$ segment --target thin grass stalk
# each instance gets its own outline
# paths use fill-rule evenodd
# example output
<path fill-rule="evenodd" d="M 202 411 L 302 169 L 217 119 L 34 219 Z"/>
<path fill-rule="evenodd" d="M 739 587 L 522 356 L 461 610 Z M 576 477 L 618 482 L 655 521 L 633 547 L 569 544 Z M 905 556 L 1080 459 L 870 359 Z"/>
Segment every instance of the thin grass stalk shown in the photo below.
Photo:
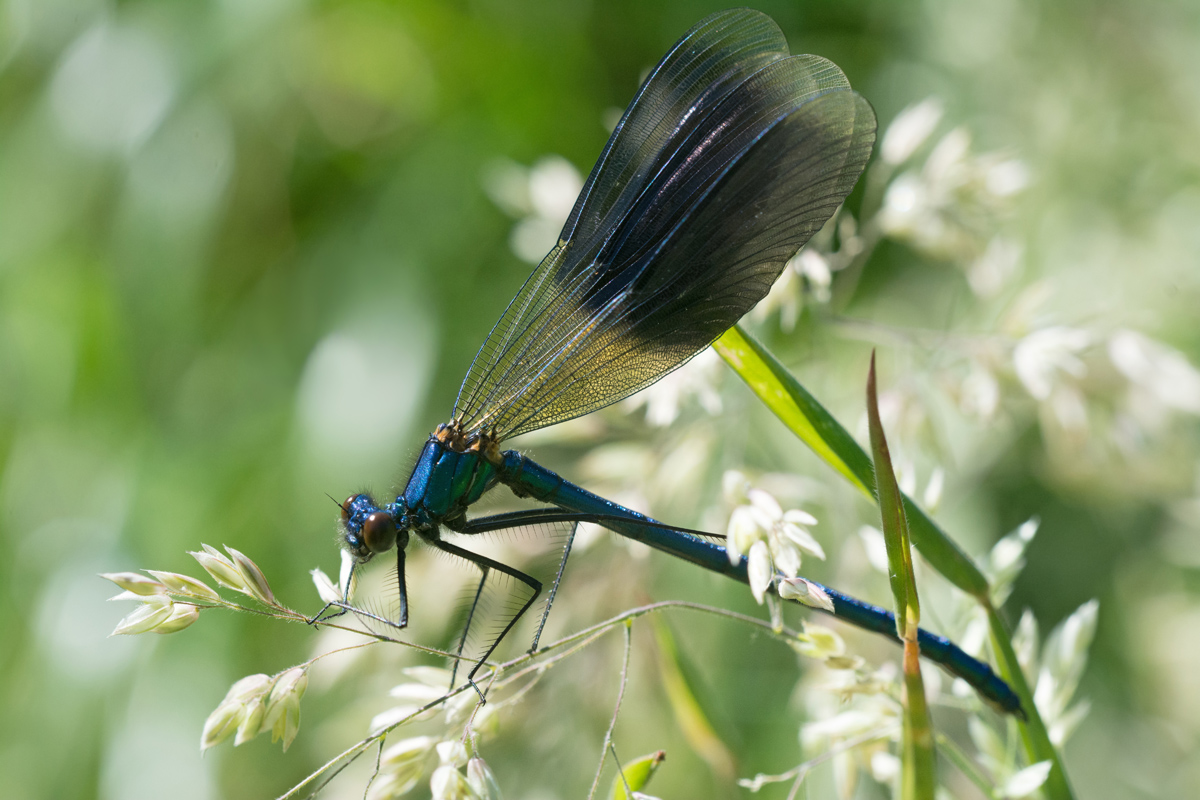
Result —
<path fill-rule="evenodd" d="M 898 634 L 904 643 L 903 671 L 904 675 L 902 753 L 902 800 L 933 800 L 937 778 L 933 735 L 920 667 L 917 633 L 920 620 L 920 610 L 912 559 L 909 532 L 900 490 L 896 480 L 878 408 L 875 356 L 872 352 L 867 384 L 867 406 L 871 447 L 874 458 L 877 502 L 880 511 L 889 565 L 889 578 L 895 603 Z"/>

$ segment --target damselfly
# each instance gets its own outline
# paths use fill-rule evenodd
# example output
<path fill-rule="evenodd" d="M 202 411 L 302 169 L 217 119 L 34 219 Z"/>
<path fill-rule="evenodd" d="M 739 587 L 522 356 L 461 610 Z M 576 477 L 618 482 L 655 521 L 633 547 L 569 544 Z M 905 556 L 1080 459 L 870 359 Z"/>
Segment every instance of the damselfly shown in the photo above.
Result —
<path fill-rule="evenodd" d="M 484 342 L 459 391 L 453 417 L 427 440 L 402 494 L 384 506 L 362 493 L 342 505 L 342 542 L 356 565 L 396 549 L 400 607 L 396 627 L 409 622 L 404 558 L 411 536 L 480 568 L 481 588 L 490 575 L 504 575 L 527 587 L 527 596 L 467 675 L 469 681 L 541 593 L 543 584 L 522 571 L 448 541 L 443 530 L 470 535 L 541 524 L 595 524 L 708 569 L 748 582 L 746 558 L 731 562 L 720 538 L 666 525 L 584 490 L 500 443 L 511 437 L 592 412 L 650 385 L 703 350 L 763 298 L 790 258 L 826 223 L 853 188 L 870 156 L 877 128 L 873 111 L 833 63 L 813 55 L 790 55 L 782 33 L 767 15 L 744 9 L 713 14 L 688 31 L 651 71 L 621 119 L 594 167 L 555 246 L 527 280 Z M 965 680 L 999 708 L 1020 714 L 1018 697 L 991 669 L 944 638 L 920 631 L 920 652 Z M 823 587 L 833 601 L 833 615 L 859 627 L 896 637 L 891 613 Z M 484 493 L 501 484 L 546 506 L 529 510 L 470 518 L 467 511 Z M 548 597 L 555 596 L 561 565 Z"/>

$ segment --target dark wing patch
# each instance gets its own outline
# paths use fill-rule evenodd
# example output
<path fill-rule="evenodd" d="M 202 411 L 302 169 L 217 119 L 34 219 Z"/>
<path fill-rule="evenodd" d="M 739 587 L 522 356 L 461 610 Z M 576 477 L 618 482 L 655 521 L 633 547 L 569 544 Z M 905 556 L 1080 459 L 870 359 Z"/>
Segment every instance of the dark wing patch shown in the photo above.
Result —
<path fill-rule="evenodd" d="M 875 115 L 834 64 L 816 56 L 788 57 L 772 21 L 757 12 L 741 10 L 713 16 L 685 35 L 650 76 L 601 156 L 564 230 L 564 238 L 531 275 L 481 349 L 459 394 L 455 415 L 467 430 L 490 430 L 502 439 L 578 416 L 620 400 L 681 365 L 723 333 L 764 296 L 790 257 L 823 225 L 854 186 L 869 156 L 875 135 Z"/>

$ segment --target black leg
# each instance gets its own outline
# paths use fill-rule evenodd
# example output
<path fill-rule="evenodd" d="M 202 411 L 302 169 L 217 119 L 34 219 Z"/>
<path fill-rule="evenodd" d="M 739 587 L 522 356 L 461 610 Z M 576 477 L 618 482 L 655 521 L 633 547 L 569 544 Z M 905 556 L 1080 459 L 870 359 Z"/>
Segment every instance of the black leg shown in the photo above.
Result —
<path fill-rule="evenodd" d="M 587 522 L 603 526 L 605 522 L 618 522 L 641 524 L 649 527 L 681 532 L 712 539 L 724 539 L 724 537 L 706 532 L 666 525 L 655 521 L 639 519 L 621 515 L 599 515 L 565 511 L 558 508 L 543 508 L 492 515 L 473 519 L 462 519 L 446 522 L 448 528 L 464 535 L 482 534 L 517 527 L 568 522 L 575 523 L 568 537 L 556 576 L 530 648 L 531 653 L 536 650 L 563 575 L 579 522 Z M 459 655 L 465 642 L 466 631 L 464 631 L 464 642 L 460 642 Z M 470 614 L 474 614 L 474 603 Z"/>
<path fill-rule="evenodd" d="M 548 594 L 546 604 L 528 652 L 532 653 L 536 651 L 541 636 L 565 570 L 565 566 L 578 528 L 578 522 L 572 528 L 565 545 L 560 564 L 551 588 Z"/>
<path fill-rule="evenodd" d="M 382 623 L 394 629 L 401 630 L 407 627 L 409 614 L 406 584 L 406 549 L 397 548 L 397 575 L 400 607 L 398 621 L 393 621 L 356 607 L 349 604 L 349 594 L 353 573 L 348 577 L 342 601 L 338 602 L 328 602 L 318 614 L 308 620 L 308 624 L 318 624 L 339 617 L 350 611 L 360 617 Z M 336 612 L 324 616 L 330 608 L 338 608 Z"/>
<path fill-rule="evenodd" d="M 544 508 L 498 514 L 466 520 L 447 521 L 446 526 L 455 532 L 469 535 L 490 532 L 514 527 L 565 522 L 588 522 L 604 526 L 608 522 L 617 522 L 640 525 L 644 527 L 683 533 L 708 539 L 725 540 L 724 535 L 670 525 L 647 519 L 616 514 L 591 514 L 565 511 L 557 508 Z"/>
<path fill-rule="evenodd" d="M 334 602 L 327 602 L 323 608 L 315 615 L 306 620 L 307 625 L 318 625 L 346 614 L 347 609 L 343 604 Z M 338 610 L 326 616 L 326 612 L 332 607 L 336 607 Z"/>
<path fill-rule="evenodd" d="M 452 669 L 452 676 L 449 689 L 453 689 L 456 679 L 457 671 L 473 620 L 481 598 L 490 569 L 486 567 L 481 567 L 481 576 L 466 617 L 459 643 L 456 652 L 456 657 Z"/>
<path fill-rule="evenodd" d="M 486 574 L 490 569 L 509 576 L 526 584 L 533 592 L 532 596 L 524 603 L 486 650 L 467 675 L 467 679 L 483 700 L 483 694 L 475 684 L 473 678 L 504 638 L 527 611 L 540 594 L 542 589 L 542 584 L 531 576 L 499 562 L 440 540 L 432 540 L 431 544 L 444 552 L 454 555 L 477 565 Z"/>
<path fill-rule="evenodd" d="M 318 624 L 341 616 L 345 614 L 349 608 L 349 596 L 350 588 L 352 584 L 354 571 L 356 567 L 352 564 L 351 571 L 347 577 L 341 602 L 332 601 L 326 603 L 324 607 L 315 615 L 307 620 L 307 624 L 312 625 Z M 326 612 L 332 607 L 340 609 L 326 617 Z"/>
<path fill-rule="evenodd" d="M 406 584 L 406 549 L 402 547 L 397 547 L 397 575 L 399 592 L 400 612 L 400 619 L 397 627 L 402 629 L 407 626 L 409 614 Z"/>

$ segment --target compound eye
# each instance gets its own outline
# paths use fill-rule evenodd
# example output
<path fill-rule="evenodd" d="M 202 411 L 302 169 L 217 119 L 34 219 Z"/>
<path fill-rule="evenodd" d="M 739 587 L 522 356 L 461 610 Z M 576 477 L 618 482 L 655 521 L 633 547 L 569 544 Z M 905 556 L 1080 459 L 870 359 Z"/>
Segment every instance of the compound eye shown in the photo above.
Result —
<path fill-rule="evenodd" d="M 341 519 L 343 523 L 349 523 L 352 511 L 352 503 L 360 496 L 357 494 L 349 496 L 340 506 L 341 510 Z"/>
<path fill-rule="evenodd" d="M 395 544 L 397 533 L 396 523 L 392 515 L 382 511 L 376 511 L 366 518 L 363 524 L 362 531 L 363 540 L 369 550 L 373 553 L 382 553 L 391 549 Z"/>

